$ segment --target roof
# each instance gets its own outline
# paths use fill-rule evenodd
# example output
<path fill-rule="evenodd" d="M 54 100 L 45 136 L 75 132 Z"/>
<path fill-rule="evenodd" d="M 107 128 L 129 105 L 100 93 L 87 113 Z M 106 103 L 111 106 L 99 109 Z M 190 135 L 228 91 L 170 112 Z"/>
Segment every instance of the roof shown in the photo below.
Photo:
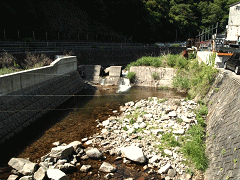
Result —
<path fill-rule="evenodd" d="M 236 2 L 238 3 L 231 4 L 230 7 L 234 6 L 238 4 L 240 4 L 240 2 Z"/>

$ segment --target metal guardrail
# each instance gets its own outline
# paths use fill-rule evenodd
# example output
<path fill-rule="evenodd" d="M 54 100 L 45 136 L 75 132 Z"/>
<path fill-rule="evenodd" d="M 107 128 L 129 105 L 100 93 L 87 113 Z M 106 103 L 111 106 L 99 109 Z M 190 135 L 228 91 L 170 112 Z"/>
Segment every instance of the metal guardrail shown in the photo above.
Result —
<path fill-rule="evenodd" d="M 93 49 L 97 48 L 104 49 L 121 49 L 142 48 L 152 48 L 156 46 L 152 45 L 148 45 L 136 43 L 108 43 L 88 42 L 18 42 L 14 41 L 12 42 L 0 41 L 0 52 L 2 52 L 6 51 L 11 53 L 24 52 L 33 52 L 54 51 L 76 51 L 86 49 Z"/>

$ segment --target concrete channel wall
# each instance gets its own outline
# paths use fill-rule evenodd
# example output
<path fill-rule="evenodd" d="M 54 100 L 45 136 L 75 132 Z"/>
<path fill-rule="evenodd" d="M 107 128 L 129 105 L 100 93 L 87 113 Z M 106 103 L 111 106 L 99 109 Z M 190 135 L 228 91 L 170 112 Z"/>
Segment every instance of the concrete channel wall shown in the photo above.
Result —
<path fill-rule="evenodd" d="M 25 127 L 29 125 L 51 109 L 55 108 L 67 100 L 71 96 L 65 96 L 78 93 L 83 87 L 83 82 L 77 70 L 77 58 L 74 56 L 65 56 L 57 59 L 48 66 L 43 67 L 14 73 L 0 76 L 0 143 L 2 143 L 7 139 L 8 139 L 20 131 Z"/>
<path fill-rule="evenodd" d="M 159 87 L 172 87 L 173 76 L 174 77 L 176 73 L 176 70 L 172 68 L 165 68 L 161 67 L 157 68 L 149 66 L 133 66 L 131 67 L 130 68 L 130 72 L 134 72 L 136 73 L 135 78 L 135 82 L 133 83 L 137 86 Z"/>
<path fill-rule="evenodd" d="M 212 89 L 206 97 L 206 99 L 209 105 L 209 113 L 207 117 L 207 126 L 206 130 L 207 140 L 207 148 L 206 153 L 209 159 L 209 167 L 206 173 L 206 179 L 209 180 L 232 179 L 235 180 L 240 178 L 240 77 L 229 71 L 221 70 L 221 72 L 216 79 Z"/>

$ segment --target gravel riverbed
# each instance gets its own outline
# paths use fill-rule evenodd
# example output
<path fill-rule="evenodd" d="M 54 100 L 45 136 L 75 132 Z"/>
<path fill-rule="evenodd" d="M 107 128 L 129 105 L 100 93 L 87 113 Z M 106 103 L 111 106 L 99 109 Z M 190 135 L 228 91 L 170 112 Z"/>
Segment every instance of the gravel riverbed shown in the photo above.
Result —
<path fill-rule="evenodd" d="M 186 160 L 180 150 L 181 138 L 185 136 L 186 131 L 196 122 L 194 111 L 198 106 L 194 101 L 186 101 L 182 99 L 159 99 L 155 97 L 149 97 L 151 98 L 128 102 L 116 110 L 112 109 L 113 115 L 103 120 L 96 118 L 96 128 L 101 129 L 101 131 L 95 133 L 95 134 L 82 139 L 76 139 L 73 143 L 65 142 L 55 142 L 50 152 L 37 160 L 33 165 L 32 171 L 25 173 L 22 169 L 18 170 L 13 166 L 19 158 L 11 159 L 13 161 L 9 165 L 13 167 L 14 171 L 15 177 L 29 179 L 38 176 L 54 179 L 52 169 L 57 169 L 61 171 L 63 178 L 69 179 L 150 179 L 169 179 L 178 180 L 197 179 L 188 174 L 188 166 L 184 163 Z"/>

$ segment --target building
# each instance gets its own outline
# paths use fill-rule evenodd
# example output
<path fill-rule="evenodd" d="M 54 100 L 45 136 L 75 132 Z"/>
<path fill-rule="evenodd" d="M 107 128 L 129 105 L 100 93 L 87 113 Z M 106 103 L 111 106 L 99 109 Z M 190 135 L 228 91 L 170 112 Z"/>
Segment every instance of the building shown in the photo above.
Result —
<path fill-rule="evenodd" d="M 229 17 L 228 24 L 226 28 L 227 28 L 227 36 L 226 41 L 229 41 L 235 43 L 240 42 L 240 2 L 230 5 Z"/>

